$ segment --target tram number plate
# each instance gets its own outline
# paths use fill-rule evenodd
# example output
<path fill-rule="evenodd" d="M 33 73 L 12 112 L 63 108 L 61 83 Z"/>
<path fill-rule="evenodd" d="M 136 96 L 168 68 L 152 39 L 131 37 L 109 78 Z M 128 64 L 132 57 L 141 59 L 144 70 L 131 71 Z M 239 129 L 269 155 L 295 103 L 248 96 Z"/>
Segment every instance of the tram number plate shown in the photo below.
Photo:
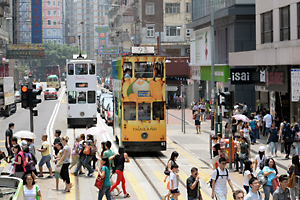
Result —
<path fill-rule="evenodd" d="M 138 91 L 138 97 L 151 97 L 151 94 L 149 90 L 147 91 L 140 91 L 142 90 Z"/>

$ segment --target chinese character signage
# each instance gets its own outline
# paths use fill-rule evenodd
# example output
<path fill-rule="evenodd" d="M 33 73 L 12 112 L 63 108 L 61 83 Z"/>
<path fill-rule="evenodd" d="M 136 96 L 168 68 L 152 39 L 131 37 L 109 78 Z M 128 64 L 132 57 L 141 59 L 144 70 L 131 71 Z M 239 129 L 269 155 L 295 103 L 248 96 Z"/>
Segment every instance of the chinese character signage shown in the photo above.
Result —
<path fill-rule="evenodd" d="M 38 58 L 44 58 L 45 56 L 45 44 L 8 44 L 10 45 L 6 45 L 6 51 L 7 49 L 6 58 L 9 59 L 19 59 Z"/>
<path fill-rule="evenodd" d="M 292 102 L 297 102 L 300 98 L 300 69 L 291 69 L 291 90 Z"/>
<path fill-rule="evenodd" d="M 98 54 L 119 54 L 119 47 L 115 45 L 108 45 L 108 36 L 109 30 L 108 26 L 97 26 L 96 29 L 99 35 L 98 36 Z"/>
<path fill-rule="evenodd" d="M 43 43 L 42 38 L 42 0 L 32 0 L 31 5 L 31 12 L 32 30 L 31 29 L 32 33 L 31 32 L 32 37 L 31 42 L 34 43 Z"/>

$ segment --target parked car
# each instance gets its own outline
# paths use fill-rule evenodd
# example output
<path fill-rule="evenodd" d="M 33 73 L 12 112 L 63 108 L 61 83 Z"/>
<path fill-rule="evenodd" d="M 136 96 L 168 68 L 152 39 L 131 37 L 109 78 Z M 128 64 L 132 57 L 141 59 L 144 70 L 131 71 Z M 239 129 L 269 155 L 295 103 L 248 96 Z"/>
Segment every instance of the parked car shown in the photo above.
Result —
<path fill-rule="evenodd" d="M 111 97 L 112 99 L 113 95 L 112 94 L 104 93 L 102 93 L 99 98 L 99 100 L 97 100 L 97 112 L 100 113 L 100 109 L 102 106 L 102 99 L 105 97 Z"/>
<path fill-rule="evenodd" d="M 106 92 L 103 90 L 105 89 L 97 89 L 97 100 L 99 100 L 101 94 Z"/>
<path fill-rule="evenodd" d="M 105 123 L 108 125 L 113 125 L 113 103 L 109 103 L 105 109 Z"/>
<path fill-rule="evenodd" d="M 104 97 L 102 100 L 101 106 L 100 109 L 100 115 L 104 120 L 105 114 L 105 108 L 106 108 L 108 104 L 113 102 L 113 98 L 111 97 Z"/>
<path fill-rule="evenodd" d="M 44 98 L 45 100 L 53 98 L 52 99 L 54 98 L 55 99 L 59 98 L 58 97 L 57 92 L 55 88 L 47 88 L 44 93 Z"/>
<path fill-rule="evenodd" d="M 15 102 L 20 102 L 21 100 L 21 93 L 19 91 L 15 91 L 14 96 L 15 94 Z"/>

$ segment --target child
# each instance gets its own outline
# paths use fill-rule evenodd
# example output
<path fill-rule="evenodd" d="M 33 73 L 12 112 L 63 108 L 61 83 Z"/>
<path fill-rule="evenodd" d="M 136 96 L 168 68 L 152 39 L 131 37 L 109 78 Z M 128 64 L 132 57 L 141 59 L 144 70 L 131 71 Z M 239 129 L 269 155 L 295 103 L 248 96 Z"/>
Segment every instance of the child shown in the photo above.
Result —
<path fill-rule="evenodd" d="M 58 190 L 59 188 L 59 178 L 61 178 L 60 173 L 62 165 L 62 164 L 58 166 L 60 167 L 55 167 L 55 174 L 56 184 L 56 188 L 53 188 L 53 190 Z M 61 142 L 58 142 L 56 146 L 58 150 L 58 155 L 56 156 L 57 155 L 53 155 L 55 159 L 53 160 L 56 164 L 56 161 L 59 161 L 60 160 L 62 156 L 62 152 L 63 146 Z"/>
<path fill-rule="evenodd" d="M 170 189 L 172 196 L 173 199 L 174 197 L 174 200 L 178 200 L 178 196 L 180 195 L 180 191 L 178 190 L 178 186 L 179 180 L 178 182 L 179 176 L 177 174 L 178 168 L 179 168 L 177 164 L 173 164 L 171 167 L 172 172 L 170 174 Z"/>

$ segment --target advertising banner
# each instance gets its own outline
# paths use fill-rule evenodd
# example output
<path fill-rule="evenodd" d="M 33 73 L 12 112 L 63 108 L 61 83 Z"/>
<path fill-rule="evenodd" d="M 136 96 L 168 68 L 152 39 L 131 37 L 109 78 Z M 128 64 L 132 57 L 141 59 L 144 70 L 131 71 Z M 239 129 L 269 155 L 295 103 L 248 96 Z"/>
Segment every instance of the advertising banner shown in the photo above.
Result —
<path fill-rule="evenodd" d="M 109 27 L 104 25 L 105 26 L 97 26 L 96 28 L 96 32 L 98 32 L 98 54 L 102 55 L 105 54 L 119 54 L 119 47 L 115 45 L 108 45 L 108 39 Z"/>
<path fill-rule="evenodd" d="M 42 0 L 32 0 L 31 5 L 31 14 L 32 28 L 31 33 L 32 37 L 31 39 L 31 43 L 43 43 L 42 37 L 43 39 L 42 32 Z"/>
<path fill-rule="evenodd" d="M 194 57 L 195 55 L 195 58 L 196 64 L 203 65 L 211 65 L 211 47 L 210 43 L 211 41 L 210 32 L 210 27 L 209 27 L 202 29 L 195 32 L 195 47 L 196 51 Z"/>
<path fill-rule="evenodd" d="M 292 102 L 295 102 L 299 101 L 300 97 L 300 69 L 291 69 L 291 90 Z"/>
<path fill-rule="evenodd" d="M 10 44 L 6 45 L 6 58 L 9 59 L 20 59 L 37 58 L 44 58 L 45 56 L 45 45 L 43 44 Z"/>

